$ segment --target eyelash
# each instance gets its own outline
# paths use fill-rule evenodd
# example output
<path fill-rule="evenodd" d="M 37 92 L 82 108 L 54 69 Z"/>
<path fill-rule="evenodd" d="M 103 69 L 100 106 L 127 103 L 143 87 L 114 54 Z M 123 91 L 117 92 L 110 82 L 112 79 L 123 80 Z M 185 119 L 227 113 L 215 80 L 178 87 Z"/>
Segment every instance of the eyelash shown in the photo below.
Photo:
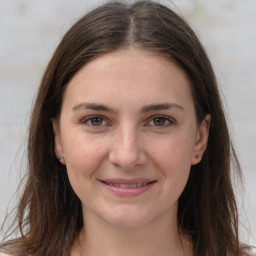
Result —
<path fill-rule="evenodd" d="M 160 115 L 157 115 L 150 117 L 150 121 L 146 123 L 148 124 L 145 126 L 154 126 L 160 129 L 163 128 L 173 125 L 176 123 L 174 119 L 169 117 L 170 116 Z M 159 125 L 159 126 L 155 124 L 150 125 L 150 123 L 155 122 L 153 121 L 157 119 L 158 118 L 159 118 L 163 120 L 164 122 L 164 124 L 163 125 Z M 167 121 L 167 125 L 166 123 Z"/>
<path fill-rule="evenodd" d="M 159 129 L 167 127 L 175 124 L 176 123 L 174 119 L 164 115 L 156 115 L 151 117 L 150 117 L 146 123 L 145 127 L 149 126 L 153 126 L 159 128 Z M 94 115 L 96 116 L 89 116 L 82 120 L 82 123 L 93 128 L 94 129 L 101 129 L 102 127 L 111 126 L 110 122 L 106 120 L 106 118 L 102 116 L 98 115 Z M 160 118 L 165 123 L 162 125 L 158 125 L 154 124 L 154 120 L 156 121 L 157 117 L 158 119 Z M 99 124 L 100 125 L 94 125 L 91 123 L 95 118 L 99 119 L 102 123 Z M 104 123 L 107 123 L 105 124 L 102 125 L 103 122 Z M 153 121 L 153 124 L 149 124 L 152 123 Z M 167 125 L 166 123 L 167 121 Z"/>
<path fill-rule="evenodd" d="M 91 127 L 94 129 L 99 129 L 106 126 L 110 126 L 110 124 L 108 125 L 105 117 L 98 115 L 94 115 L 96 116 L 92 116 L 86 117 L 86 118 L 82 120 L 82 123 Z M 101 125 L 94 125 L 91 123 L 93 120 L 93 119 L 97 119 L 95 118 L 102 120 L 101 121 L 106 123 L 105 125 L 99 124 Z M 90 121 L 90 124 L 87 123 L 89 123 Z"/>

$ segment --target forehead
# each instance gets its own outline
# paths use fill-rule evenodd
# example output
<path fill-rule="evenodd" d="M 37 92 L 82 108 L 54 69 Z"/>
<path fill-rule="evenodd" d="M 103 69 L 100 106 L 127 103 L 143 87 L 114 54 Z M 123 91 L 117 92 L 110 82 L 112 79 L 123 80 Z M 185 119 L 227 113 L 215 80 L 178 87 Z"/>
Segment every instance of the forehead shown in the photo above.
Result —
<path fill-rule="evenodd" d="M 109 74 L 111 75 L 115 74 L 115 79 L 130 79 L 134 78 L 135 80 L 137 74 L 141 75 L 143 72 L 143 76 L 145 79 L 152 78 L 160 78 L 159 74 L 160 75 L 164 73 L 169 75 L 168 80 L 171 81 L 181 79 L 187 79 L 187 74 L 175 63 L 166 57 L 162 54 L 154 51 L 149 51 L 138 49 L 129 48 L 125 49 L 118 50 L 104 54 L 93 59 L 87 63 L 76 73 L 71 82 L 75 80 L 81 79 L 90 78 L 97 72 L 97 79 L 101 78 L 102 73 L 106 76 Z M 125 70 L 127 71 L 127 77 L 121 72 Z M 131 74 L 135 75 L 131 77 L 128 76 Z M 162 76 L 163 80 L 167 76 Z"/>
<path fill-rule="evenodd" d="M 92 60 L 83 66 L 74 76 L 69 83 L 65 92 L 64 101 L 77 101 L 87 99 L 105 101 L 111 100 L 113 105 L 118 102 L 117 99 L 127 100 L 128 98 L 132 102 L 141 102 L 149 100 L 163 101 L 170 100 L 175 102 L 179 98 L 184 101 L 191 100 L 191 88 L 189 80 L 186 74 L 178 65 L 157 53 L 148 51 L 131 49 L 124 49 L 105 54 Z"/>

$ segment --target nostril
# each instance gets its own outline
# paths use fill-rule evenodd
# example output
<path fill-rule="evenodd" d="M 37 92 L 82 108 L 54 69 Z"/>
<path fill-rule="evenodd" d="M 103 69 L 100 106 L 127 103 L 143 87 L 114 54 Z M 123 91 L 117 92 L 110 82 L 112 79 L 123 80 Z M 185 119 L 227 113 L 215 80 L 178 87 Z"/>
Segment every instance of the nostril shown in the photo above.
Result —
<path fill-rule="evenodd" d="M 117 168 L 119 168 L 127 171 L 132 170 L 136 167 L 139 166 L 143 165 L 145 164 L 147 159 L 146 155 L 143 151 L 139 149 L 129 150 L 128 149 L 126 150 L 123 148 L 119 149 L 113 150 L 109 153 L 109 161 Z"/>

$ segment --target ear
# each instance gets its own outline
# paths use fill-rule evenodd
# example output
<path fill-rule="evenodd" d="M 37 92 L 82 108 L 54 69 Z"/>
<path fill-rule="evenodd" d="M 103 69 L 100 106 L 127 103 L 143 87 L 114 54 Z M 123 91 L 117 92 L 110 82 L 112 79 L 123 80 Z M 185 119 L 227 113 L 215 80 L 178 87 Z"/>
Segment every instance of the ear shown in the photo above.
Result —
<path fill-rule="evenodd" d="M 61 137 L 59 126 L 59 122 L 54 118 L 54 119 L 52 118 L 51 120 L 53 128 L 54 135 L 55 141 L 55 148 L 54 146 L 56 156 L 63 165 L 65 165 L 65 161 L 63 149 Z"/>
<path fill-rule="evenodd" d="M 211 122 L 211 118 L 210 114 L 207 114 L 199 126 L 197 131 L 195 144 L 193 152 L 191 164 L 193 165 L 198 164 L 201 160 L 207 146 L 208 139 L 209 135 L 210 124 Z"/>

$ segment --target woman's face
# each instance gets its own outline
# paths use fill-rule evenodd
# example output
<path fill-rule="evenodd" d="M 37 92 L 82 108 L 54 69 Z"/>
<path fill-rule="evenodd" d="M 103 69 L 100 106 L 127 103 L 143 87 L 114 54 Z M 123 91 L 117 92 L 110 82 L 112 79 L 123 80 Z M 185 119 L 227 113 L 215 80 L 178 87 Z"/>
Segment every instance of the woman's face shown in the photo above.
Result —
<path fill-rule="evenodd" d="M 189 174 L 191 165 L 199 163 L 206 146 L 209 126 L 209 115 L 201 124 L 197 125 L 195 110 L 191 94 L 190 83 L 186 75 L 177 65 L 155 53 L 141 50 L 128 49 L 108 53 L 93 60 L 77 72 L 68 85 L 64 95 L 59 124 L 53 121 L 55 136 L 55 154 L 64 156 L 62 163 L 66 165 L 70 182 L 75 192 L 82 202 L 84 218 L 98 218 L 113 225 L 125 227 L 139 227 L 160 219 L 176 217 L 178 200 L 186 184 Z"/>

